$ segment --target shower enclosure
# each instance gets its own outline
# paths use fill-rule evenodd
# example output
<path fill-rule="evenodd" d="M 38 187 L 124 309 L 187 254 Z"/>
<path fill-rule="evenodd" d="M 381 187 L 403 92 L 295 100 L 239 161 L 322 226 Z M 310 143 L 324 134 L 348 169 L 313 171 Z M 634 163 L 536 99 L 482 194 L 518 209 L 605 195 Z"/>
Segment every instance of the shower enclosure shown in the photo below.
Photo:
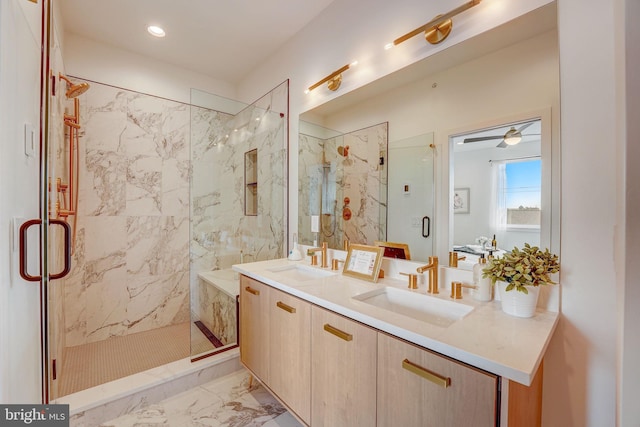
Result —
<path fill-rule="evenodd" d="M 49 185 L 50 217 L 66 220 L 72 229 L 72 267 L 67 278 L 50 282 L 49 331 L 52 399 L 183 358 L 199 357 L 236 346 L 236 301 L 233 289 L 226 287 L 219 295 L 203 294 L 199 272 L 223 269 L 221 280 L 233 283 L 236 279 L 229 268 L 247 257 L 252 260 L 280 257 L 286 255 L 286 142 L 288 86 L 287 81 L 256 102 L 239 111 L 223 112 L 204 106 L 186 104 L 70 76 L 68 82 L 59 79 L 62 90 L 51 96 L 49 173 Z M 256 216 L 244 216 L 244 152 L 257 149 Z M 64 86 L 91 88 L 71 101 Z M 60 249 L 61 236 L 52 235 L 52 253 Z"/>
<path fill-rule="evenodd" d="M 329 247 L 342 249 L 345 241 L 372 245 L 376 240 L 385 241 L 387 234 L 387 178 L 388 126 L 386 122 L 348 133 L 341 133 L 314 125 L 310 123 L 301 122 L 301 132 L 299 136 L 299 219 L 298 226 L 300 242 L 306 244 L 317 242 L 327 242 Z"/>

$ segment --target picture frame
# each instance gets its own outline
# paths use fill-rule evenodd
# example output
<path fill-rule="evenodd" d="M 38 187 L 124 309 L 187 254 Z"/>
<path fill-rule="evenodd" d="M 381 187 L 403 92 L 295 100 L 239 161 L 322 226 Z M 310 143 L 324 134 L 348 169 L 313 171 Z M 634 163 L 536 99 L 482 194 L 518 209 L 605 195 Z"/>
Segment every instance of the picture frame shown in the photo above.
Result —
<path fill-rule="evenodd" d="M 384 247 L 383 256 L 386 257 L 400 259 L 411 260 L 410 252 L 408 244 L 404 243 L 391 242 L 383 241 L 375 241 L 374 244 L 375 246 Z"/>
<path fill-rule="evenodd" d="M 470 188 L 466 187 L 460 188 L 454 188 L 453 203 L 452 201 L 454 214 L 470 214 Z"/>
<path fill-rule="evenodd" d="M 349 248 L 342 272 L 343 275 L 365 280 L 373 282 L 377 282 L 380 271 L 384 249 L 383 247 L 356 244 L 352 244 Z"/>

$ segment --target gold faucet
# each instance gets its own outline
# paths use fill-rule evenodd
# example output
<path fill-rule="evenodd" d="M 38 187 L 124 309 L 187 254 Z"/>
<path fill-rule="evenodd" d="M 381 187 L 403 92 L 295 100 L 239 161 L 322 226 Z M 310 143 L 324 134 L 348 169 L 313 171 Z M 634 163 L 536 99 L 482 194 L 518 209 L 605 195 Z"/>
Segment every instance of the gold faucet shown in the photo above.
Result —
<path fill-rule="evenodd" d="M 466 256 L 459 257 L 458 253 L 454 251 L 453 252 L 449 252 L 449 267 L 452 267 L 457 268 L 458 266 L 458 261 L 465 260 Z"/>
<path fill-rule="evenodd" d="M 419 273 L 423 273 L 428 270 L 429 272 L 429 280 L 428 293 L 435 294 L 439 294 L 438 285 L 438 256 L 431 256 L 428 258 L 429 264 L 417 268 L 416 271 Z"/>
<path fill-rule="evenodd" d="M 317 251 L 321 251 L 321 267 L 323 268 L 327 268 L 328 266 L 327 249 L 327 242 L 322 242 L 322 243 L 321 247 L 313 248 L 309 248 L 307 251 L 307 255 L 311 256 L 315 254 Z"/>

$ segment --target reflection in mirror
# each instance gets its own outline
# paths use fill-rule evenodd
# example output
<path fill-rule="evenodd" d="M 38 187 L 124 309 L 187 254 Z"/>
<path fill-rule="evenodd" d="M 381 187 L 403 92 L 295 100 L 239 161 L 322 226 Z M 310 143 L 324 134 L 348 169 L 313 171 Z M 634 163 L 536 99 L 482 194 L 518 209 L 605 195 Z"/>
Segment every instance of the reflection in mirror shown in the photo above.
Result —
<path fill-rule="evenodd" d="M 542 123 L 540 119 L 517 122 L 449 137 L 453 155 L 453 183 L 452 208 L 454 213 L 453 250 L 468 254 L 468 262 L 475 262 L 480 254 L 499 256 L 515 246 L 521 247 L 526 243 L 536 246 L 540 245 L 542 194 L 542 159 L 541 155 Z"/>
<path fill-rule="evenodd" d="M 400 259 L 411 260 L 409 245 L 405 243 L 390 242 L 382 241 L 376 241 L 374 246 L 383 247 L 384 249 L 383 255 L 384 257 Z"/>
<path fill-rule="evenodd" d="M 389 154 L 388 226 L 387 231 L 388 239 L 407 244 L 414 260 L 426 260 L 433 255 L 434 238 L 432 230 L 434 215 L 435 188 L 434 183 L 435 176 L 433 143 L 434 137 L 433 132 L 390 143 Z"/>
<path fill-rule="evenodd" d="M 316 246 L 322 242 L 327 242 L 329 247 L 342 249 L 345 241 L 372 245 L 375 240 L 386 240 L 387 170 L 386 164 L 387 152 L 387 123 L 382 123 L 352 132 L 342 134 L 307 123 L 301 129 L 299 140 L 299 219 L 298 228 L 300 243 Z"/>

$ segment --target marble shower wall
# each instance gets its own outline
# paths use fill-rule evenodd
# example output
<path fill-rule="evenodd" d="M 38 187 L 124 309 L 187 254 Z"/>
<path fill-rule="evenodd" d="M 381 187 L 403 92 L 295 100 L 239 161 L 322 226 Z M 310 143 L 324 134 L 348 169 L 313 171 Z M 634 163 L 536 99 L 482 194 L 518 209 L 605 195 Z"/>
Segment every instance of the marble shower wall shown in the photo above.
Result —
<path fill-rule="evenodd" d="M 263 97 L 228 120 L 212 116 L 208 111 L 192 106 L 192 140 L 193 174 L 191 192 L 191 225 L 192 229 L 191 260 L 192 307 L 198 307 L 197 274 L 203 271 L 225 269 L 236 263 L 278 258 L 286 255 L 286 197 L 287 191 L 286 174 L 287 162 L 288 82 L 285 82 Z M 245 153 L 257 148 L 257 175 L 258 207 L 256 216 L 245 216 L 245 191 L 251 191 L 245 184 Z"/>
<path fill-rule="evenodd" d="M 66 346 L 73 346 L 188 321 L 189 317 L 189 183 L 190 154 L 189 133 L 190 112 L 187 105 L 92 82 L 90 90 L 79 97 L 82 129 L 79 138 L 80 179 L 76 237 L 71 272 L 65 281 L 65 310 Z"/>
<path fill-rule="evenodd" d="M 71 271 L 64 284 L 65 340 L 68 347 L 184 322 L 190 319 L 190 300 L 197 298 L 198 271 L 226 268 L 240 261 L 241 249 L 249 261 L 284 256 L 286 251 L 286 145 L 288 82 L 282 85 L 235 116 L 92 82 L 91 89 L 79 97 L 82 129 L 79 137 L 80 179 L 76 237 Z M 258 147 L 258 216 L 244 217 L 244 152 Z"/>
<path fill-rule="evenodd" d="M 311 215 L 320 215 L 320 225 L 319 242 L 327 241 L 330 248 L 342 248 L 344 240 L 371 245 L 377 240 L 386 240 L 387 180 L 388 123 L 386 122 L 336 137 L 325 139 L 300 134 L 299 169 L 299 230 L 301 243 L 310 244 L 314 237 L 310 229 Z M 347 220 L 343 215 L 347 207 L 351 212 L 351 218 Z M 343 150 L 348 146 L 348 153 L 346 157 L 339 153 L 339 146 Z M 380 157 L 384 158 L 384 164 L 380 164 Z"/>

